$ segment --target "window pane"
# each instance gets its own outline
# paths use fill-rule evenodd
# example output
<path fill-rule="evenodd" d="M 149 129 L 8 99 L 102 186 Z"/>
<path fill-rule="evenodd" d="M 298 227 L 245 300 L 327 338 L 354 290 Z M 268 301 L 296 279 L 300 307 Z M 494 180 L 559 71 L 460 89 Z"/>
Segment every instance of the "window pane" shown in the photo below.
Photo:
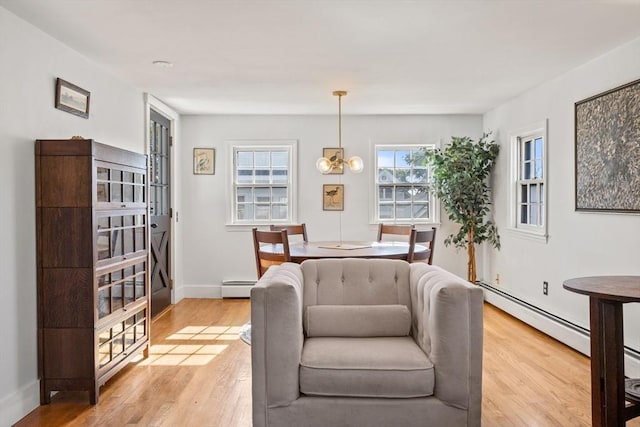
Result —
<path fill-rule="evenodd" d="M 530 219 L 529 224 L 533 225 L 537 225 L 538 223 L 538 204 L 534 204 L 529 207 L 530 217 Z"/>
<path fill-rule="evenodd" d="M 378 152 L 378 167 L 383 168 L 393 168 L 394 164 L 394 153 L 393 151 L 385 150 L 381 150 L 379 151 Z"/>
<path fill-rule="evenodd" d="M 539 137 L 535 139 L 535 158 L 538 159 L 542 159 L 543 147 L 543 138 Z"/>
<path fill-rule="evenodd" d="M 531 169 L 531 163 L 529 162 L 525 162 L 524 166 L 524 170 L 523 179 L 530 179 L 532 178 Z"/>
<path fill-rule="evenodd" d="M 409 178 L 411 171 L 410 169 L 396 169 L 395 174 L 395 182 L 402 183 L 409 183 L 411 182 Z"/>
<path fill-rule="evenodd" d="M 425 219 L 428 218 L 429 211 L 429 207 L 428 203 L 414 203 L 413 206 L 413 218 L 421 218 Z"/>
<path fill-rule="evenodd" d="M 528 222 L 527 217 L 527 206 L 526 204 L 522 204 L 520 210 L 520 223 L 525 224 L 529 223 Z"/>
<path fill-rule="evenodd" d="M 277 151 L 271 153 L 271 157 L 272 167 L 282 167 L 287 168 L 288 166 L 288 152 L 284 151 Z"/>
<path fill-rule="evenodd" d="M 277 220 L 283 220 L 287 219 L 287 206 L 285 205 L 273 205 L 272 208 L 272 219 Z"/>
<path fill-rule="evenodd" d="M 542 160 L 538 159 L 540 160 L 536 160 L 535 165 L 535 178 L 538 179 L 542 179 L 543 177 L 543 167 Z"/>
<path fill-rule="evenodd" d="M 379 215 L 381 219 L 392 219 L 393 217 L 393 205 L 388 204 L 384 204 L 379 206 Z"/>
<path fill-rule="evenodd" d="M 544 185 L 542 182 L 540 185 L 540 199 L 541 203 L 544 203 Z"/>
<path fill-rule="evenodd" d="M 410 191 L 411 189 L 407 187 L 397 187 L 396 190 L 396 201 L 409 201 L 412 199 L 412 195 Z"/>
<path fill-rule="evenodd" d="M 524 150 L 523 154 L 523 158 L 525 161 L 530 160 L 531 160 L 531 140 L 528 140 L 524 142 L 524 146 L 523 150 Z"/>
<path fill-rule="evenodd" d="M 240 220 L 249 220 L 253 219 L 253 204 L 240 204 L 242 205 L 237 205 L 237 219 Z"/>
<path fill-rule="evenodd" d="M 255 182 L 258 183 L 266 183 L 270 182 L 270 171 L 267 169 L 262 169 L 258 170 L 255 170 Z"/>
<path fill-rule="evenodd" d="M 269 219 L 270 211 L 270 206 L 268 205 L 257 205 L 256 203 L 255 208 L 255 219 L 258 220 L 267 220 Z"/>
<path fill-rule="evenodd" d="M 255 152 L 254 156 L 255 166 L 256 168 L 261 167 L 269 167 L 270 165 L 270 154 L 269 152 L 259 151 L 260 152 Z"/>
<path fill-rule="evenodd" d="M 537 203 L 539 199 L 538 198 L 538 185 L 536 184 L 531 184 L 529 188 L 530 200 L 531 203 Z"/>
<path fill-rule="evenodd" d="M 528 200 L 528 187 L 526 184 L 522 184 L 521 187 L 521 201 L 522 203 L 526 203 Z"/>
<path fill-rule="evenodd" d="M 393 182 L 393 170 L 388 168 L 379 168 L 378 171 L 378 182 L 383 183 L 389 183 Z"/>
<path fill-rule="evenodd" d="M 271 201 L 270 194 L 270 188 L 268 187 L 256 187 L 255 190 L 255 202 L 269 203 Z"/>
<path fill-rule="evenodd" d="M 379 189 L 379 201 L 392 201 L 394 200 L 393 191 L 394 187 L 392 186 L 380 186 Z"/>
<path fill-rule="evenodd" d="M 410 182 L 415 183 L 427 183 L 428 181 L 428 170 L 426 169 L 413 169 L 410 178 Z"/>
<path fill-rule="evenodd" d="M 253 166 L 253 152 L 249 151 L 238 151 L 237 154 L 237 167 L 240 168 L 252 168 Z"/>
<path fill-rule="evenodd" d="M 250 170 L 242 169 L 237 171 L 237 182 L 240 183 L 253 183 L 253 170 Z"/>
<path fill-rule="evenodd" d="M 418 187 L 414 186 L 415 187 L 412 187 L 411 191 L 413 195 L 413 200 L 416 201 L 427 201 L 429 196 L 429 192 L 426 188 L 422 187 Z"/>
<path fill-rule="evenodd" d="M 272 190 L 272 202 L 275 203 L 282 203 L 286 204 L 287 202 L 287 188 L 285 187 L 274 187 Z"/>
<path fill-rule="evenodd" d="M 407 150 L 399 150 L 395 152 L 395 166 L 396 168 L 401 167 L 408 167 L 409 165 L 409 153 L 411 153 Z"/>
<path fill-rule="evenodd" d="M 411 217 L 412 212 L 411 208 L 411 204 L 396 204 L 395 215 L 397 219 L 410 219 Z"/>
<path fill-rule="evenodd" d="M 274 169 L 272 172 L 272 179 L 274 183 L 287 183 L 288 181 L 288 171 L 285 169 Z"/>
<path fill-rule="evenodd" d="M 237 202 L 240 203 L 251 202 L 253 199 L 253 189 L 251 188 L 238 188 L 237 191 Z"/>

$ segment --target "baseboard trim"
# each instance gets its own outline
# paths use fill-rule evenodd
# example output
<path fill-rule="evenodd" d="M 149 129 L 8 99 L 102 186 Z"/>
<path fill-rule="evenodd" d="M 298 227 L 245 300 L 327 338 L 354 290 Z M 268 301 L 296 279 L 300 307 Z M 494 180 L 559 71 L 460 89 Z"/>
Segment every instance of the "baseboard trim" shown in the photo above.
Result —
<path fill-rule="evenodd" d="M 203 298 L 218 299 L 222 298 L 222 285 L 183 285 L 183 298 Z"/>
<path fill-rule="evenodd" d="M 590 352 L 590 341 L 588 329 L 584 328 L 517 298 L 502 290 L 482 282 L 478 284 L 485 290 L 485 301 L 570 347 L 588 356 Z M 625 374 L 629 377 L 640 378 L 640 353 L 631 347 L 625 347 Z"/>
<path fill-rule="evenodd" d="M 15 392 L 1 399 L 0 400 L 0 419 L 0 423 L 7 421 L 9 426 L 17 422 L 40 405 L 40 401 L 39 380 L 36 380 L 24 386 Z"/>

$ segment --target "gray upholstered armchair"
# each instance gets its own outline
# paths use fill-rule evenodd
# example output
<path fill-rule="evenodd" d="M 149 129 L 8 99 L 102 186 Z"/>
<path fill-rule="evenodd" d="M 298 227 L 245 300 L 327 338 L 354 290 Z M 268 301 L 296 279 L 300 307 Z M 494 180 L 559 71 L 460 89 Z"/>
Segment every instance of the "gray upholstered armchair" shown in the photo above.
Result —
<path fill-rule="evenodd" d="M 400 260 L 323 259 L 306 261 L 300 265 L 289 263 L 271 267 L 251 291 L 253 426 L 368 426 L 481 426 L 482 324 L 483 290 L 437 267 L 422 263 L 411 264 Z"/>

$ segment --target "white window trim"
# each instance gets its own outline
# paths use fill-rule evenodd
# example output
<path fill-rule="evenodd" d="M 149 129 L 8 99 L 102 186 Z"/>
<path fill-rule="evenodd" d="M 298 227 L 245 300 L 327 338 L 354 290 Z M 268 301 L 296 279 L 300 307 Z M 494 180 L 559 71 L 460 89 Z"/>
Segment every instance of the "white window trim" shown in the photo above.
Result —
<path fill-rule="evenodd" d="M 510 182 L 509 209 L 510 214 L 508 232 L 514 236 L 546 243 L 548 239 L 548 208 L 549 202 L 548 195 L 549 181 L 548 158 L 548 124 L 546 119 L 510 132 L 510 155 L 511 161 L 509 178 Z M 544 199 L 543 212 L 544 221 L 542 226 L 533 226 L 519 223 L 518 217 L 519 213 L 519 203 L 518 188 L 520 160 L 519 157 L 519 149 L 520 140 L 534 135 L 543 135 L 543 180 L 544 184 L 543 195 Z"/>
<path fill-rule="evenodd" d="M 234 221 L 235 198 L 234 191 L 234 175 L 235 171 L 234 158 L 234 148 L 239 147 L 251 149 L 252 148 L 261 149 L 268 148 L 286 148 L 290 151 L 289 162 L 289 171 L 288 196 L 290 201 L 291 215 L 290 220 L 281 224 L 292 224 L 297 223 L 298 213 L 298 195 L 297 186 L 298 178 L 297 169 L 298 167 L 297 140 L 229 140 L 225 142 L 226 156 L 229 165 L 226 179 L 225 191 L 226 209 L 226 222 L 225 226 L 228 231 L 243 231 L 252 229 L 254 227 L 265 227 L 275 222 L 273 220 L 269 220 L 246 222 L 239 223 Z"/>
<path fill-rule="evenodd" d="M 379 147 L 395 148 L 399 147 L 406 148 L 430 147 L 436 149 L 440 147 L 440 140 L 435 143 L 405 143 L 401 142 L 393 143 L 370 143 L 369 181 L 372 185 L 369 185 L 370 212 L 369 213 L 371 226 L 383 222 L 393 224 L 409 224 L 432 225 L 440 225 L 440 204 L 439 199 L 432 192 L 430 201 L 431 211 L 431 218 L 428 220 L 410 219 L 402 220 L 383 220 L 378 218 L 378 198 L 377 175 L 377 152 Z"/>

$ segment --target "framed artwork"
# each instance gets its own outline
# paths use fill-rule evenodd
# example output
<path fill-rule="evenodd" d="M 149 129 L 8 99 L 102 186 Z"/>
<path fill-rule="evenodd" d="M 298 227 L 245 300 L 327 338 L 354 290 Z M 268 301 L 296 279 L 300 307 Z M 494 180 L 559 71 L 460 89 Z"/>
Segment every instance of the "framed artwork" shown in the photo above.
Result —
<path fill-rule="evenodd" d="M 575 211 L 634 212 L 640 212 L 640 79 L 575 103 Z"/>
<path fill-rule="evenodd" d="M 344 184 L 323 184 L 323 210 L 330 211 L 344 211 Z"/>
<path fill-rule="evenodd" d="M 90 92 L 79 87 L 60 78 L 57 78 L 56 83 L 55 108 L 59 109 L 84 118 L 88 118 L 89 114 L 90 100 Z"/>
<path fill-rule="evenodd" d="M 196 175 L 215 175 L 215 148 L 194 148 L 193 155 L 193 173 Z"/>
<path fill-rule="evenodd" d="M 323 157 L 330 160 L 333 164 L 335 162 L 336 166 L 333 168 L 326 174 L 344 174 L 344 166 L 342 162 L 336 162 L 344 159 L 344 148 L 323 148 Z"/>

